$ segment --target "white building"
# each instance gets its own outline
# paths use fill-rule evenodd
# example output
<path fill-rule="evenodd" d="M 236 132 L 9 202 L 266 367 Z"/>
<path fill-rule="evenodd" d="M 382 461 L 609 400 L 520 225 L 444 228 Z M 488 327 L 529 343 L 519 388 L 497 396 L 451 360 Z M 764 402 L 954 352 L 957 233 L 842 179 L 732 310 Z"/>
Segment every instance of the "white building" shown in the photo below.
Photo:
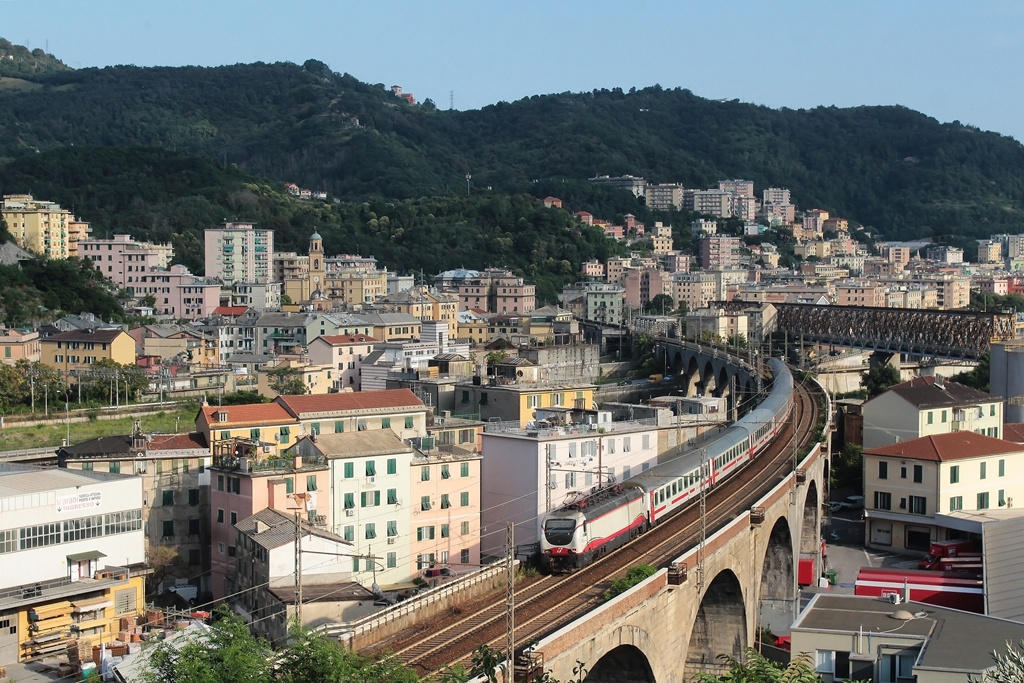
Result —
<path fill-rule="evenodd" d="M 921 437 L 958 431 L 971 431 L 996 438 L 1002 438 L 1003 401 L 998 397 L 937 376 L 923 376 L 895 385 L 864 404 L 863 446 L 866 451 L 900 441 L 907 441 Z"/>
<path fill-rule="evenodd" d="M 515 544 L 520 545 L 539 541 L 540 517 L 549 510 L 558 508 L 572 492 L 586 492 L 596 486 L 624 480 L 657 464 L 658 437 L 656 419 L 612 422 L 610 413 L 599 412 L 594 423 L 555 425 L 547 421 L 532 421 L 524 428 L 517 422 L 488 422 L 482 435 L 483 471 L 483 518 L 482 551 L 483 555 L 498 556 L 503 552 L 505 521 L 515 522 Z"/>
<path fill-rule="evenodd" d="M 143 490 L 142 481 L 139 477 L 109 473 L 55 469 L 43 469 L 0 462 L 0 590 L 34 581 L 66 580 L 74 582 L 91 577 L 107 563 L 121 566 L 145 563 L 145 541 L 142 522 Z"/>

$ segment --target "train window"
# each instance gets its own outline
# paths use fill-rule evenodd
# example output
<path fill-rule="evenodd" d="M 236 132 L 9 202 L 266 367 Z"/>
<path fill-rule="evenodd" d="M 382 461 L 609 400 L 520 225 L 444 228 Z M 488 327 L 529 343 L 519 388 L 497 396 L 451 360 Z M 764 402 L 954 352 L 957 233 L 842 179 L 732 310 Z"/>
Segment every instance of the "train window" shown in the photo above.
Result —
<path fill-rule="evenodd" d="M 677 493 L 677 489 L 676 484 L 674 481 L 671 486 L 671 495 L 675 495 Z"/>

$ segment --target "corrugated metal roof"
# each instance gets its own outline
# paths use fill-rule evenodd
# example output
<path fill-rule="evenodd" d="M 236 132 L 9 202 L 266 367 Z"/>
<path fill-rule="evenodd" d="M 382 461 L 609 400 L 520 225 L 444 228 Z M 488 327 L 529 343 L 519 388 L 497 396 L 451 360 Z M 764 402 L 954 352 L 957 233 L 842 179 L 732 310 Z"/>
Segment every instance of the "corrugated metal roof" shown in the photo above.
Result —
<path fill-rule="evenodd" d="M 414 450 L 388 429 L 362 431 L 319 435 L 314 443 L 317 450 L 329 459 L 336 459 L 374 455 L 381 455 L 410 453 Z"/>

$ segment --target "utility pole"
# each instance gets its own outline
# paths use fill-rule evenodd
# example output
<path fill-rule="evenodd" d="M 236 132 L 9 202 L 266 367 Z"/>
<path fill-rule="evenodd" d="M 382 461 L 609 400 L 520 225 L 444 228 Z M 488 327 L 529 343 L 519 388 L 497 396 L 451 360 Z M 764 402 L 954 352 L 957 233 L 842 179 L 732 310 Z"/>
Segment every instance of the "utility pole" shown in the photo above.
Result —
<path fill-rule="evenodd" d="M 506 578 L 506 664 L 504 672 L 505 683 L 513 683 L 514 645 L 514 632 L 515 628 L 514 613 L 514 553 L 515 549 L 514 542 L 514 523 L 510 521 L 506 523 L 506 556 L 505 560 Z"/>
<path fill-rule="evenodd" d="M 300 628 L 302 624 L 302 581 L 301 576 L 302 572 L 301 557 L 302 552 L 301 547 L 301 529 L 300 512 L 297 508 L 295 512 L 295 601 L 296 617 Z"/>
<path fill-rule="evenodd" d="M 710 485 L 711 473 L 708 465 L 706 448 L 701 448 L 701 465 L 700 470 L 702 478 L 706 478 L 707 482 L 702 482 L 699 499 L 700 517 L 700 538 L 697 556 L 697 588 L 698 594 L 702 592 L 705 580 L 704 565 L 707 532 L 706 519 L 707 490 Z"/>

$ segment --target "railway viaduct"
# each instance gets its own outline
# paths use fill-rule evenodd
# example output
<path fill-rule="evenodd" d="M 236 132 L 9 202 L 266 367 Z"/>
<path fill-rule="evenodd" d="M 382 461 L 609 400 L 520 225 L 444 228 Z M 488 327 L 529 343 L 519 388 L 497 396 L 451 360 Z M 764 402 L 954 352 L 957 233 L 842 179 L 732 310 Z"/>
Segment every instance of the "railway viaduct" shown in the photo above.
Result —
<path fill-rule="evenodd" d="M 557 680 L 576 680 L 574 670 L 581 662 L 588 669 L 587 683 L 614 681 L 633 683 L 683 683 L 699 672 L 723 672 L 727 668 L 718 657 L 723 654 L 741 658 L 746 647 L 755 646 L 758 628 L 788 628 L 798 613 L 799 599 L 796 571 L 799 559 L 812 559 L 821 567 L 820 526 L 829 468 L 830 427 L 825 428 L 820 438 L 784 480 L 733 521 L 675 560 L 670 569 L 663 569 L 648 580 L 538 642 L 534 653 Z M 678 358 L 681 367 L 697 367 L 700 373 L 709 365 L 716 375 L 742 378 L 742 366 L 725 367 L 698 352 L 688 353 L 678 342 L 665 345 L 670 358 Z"/>

